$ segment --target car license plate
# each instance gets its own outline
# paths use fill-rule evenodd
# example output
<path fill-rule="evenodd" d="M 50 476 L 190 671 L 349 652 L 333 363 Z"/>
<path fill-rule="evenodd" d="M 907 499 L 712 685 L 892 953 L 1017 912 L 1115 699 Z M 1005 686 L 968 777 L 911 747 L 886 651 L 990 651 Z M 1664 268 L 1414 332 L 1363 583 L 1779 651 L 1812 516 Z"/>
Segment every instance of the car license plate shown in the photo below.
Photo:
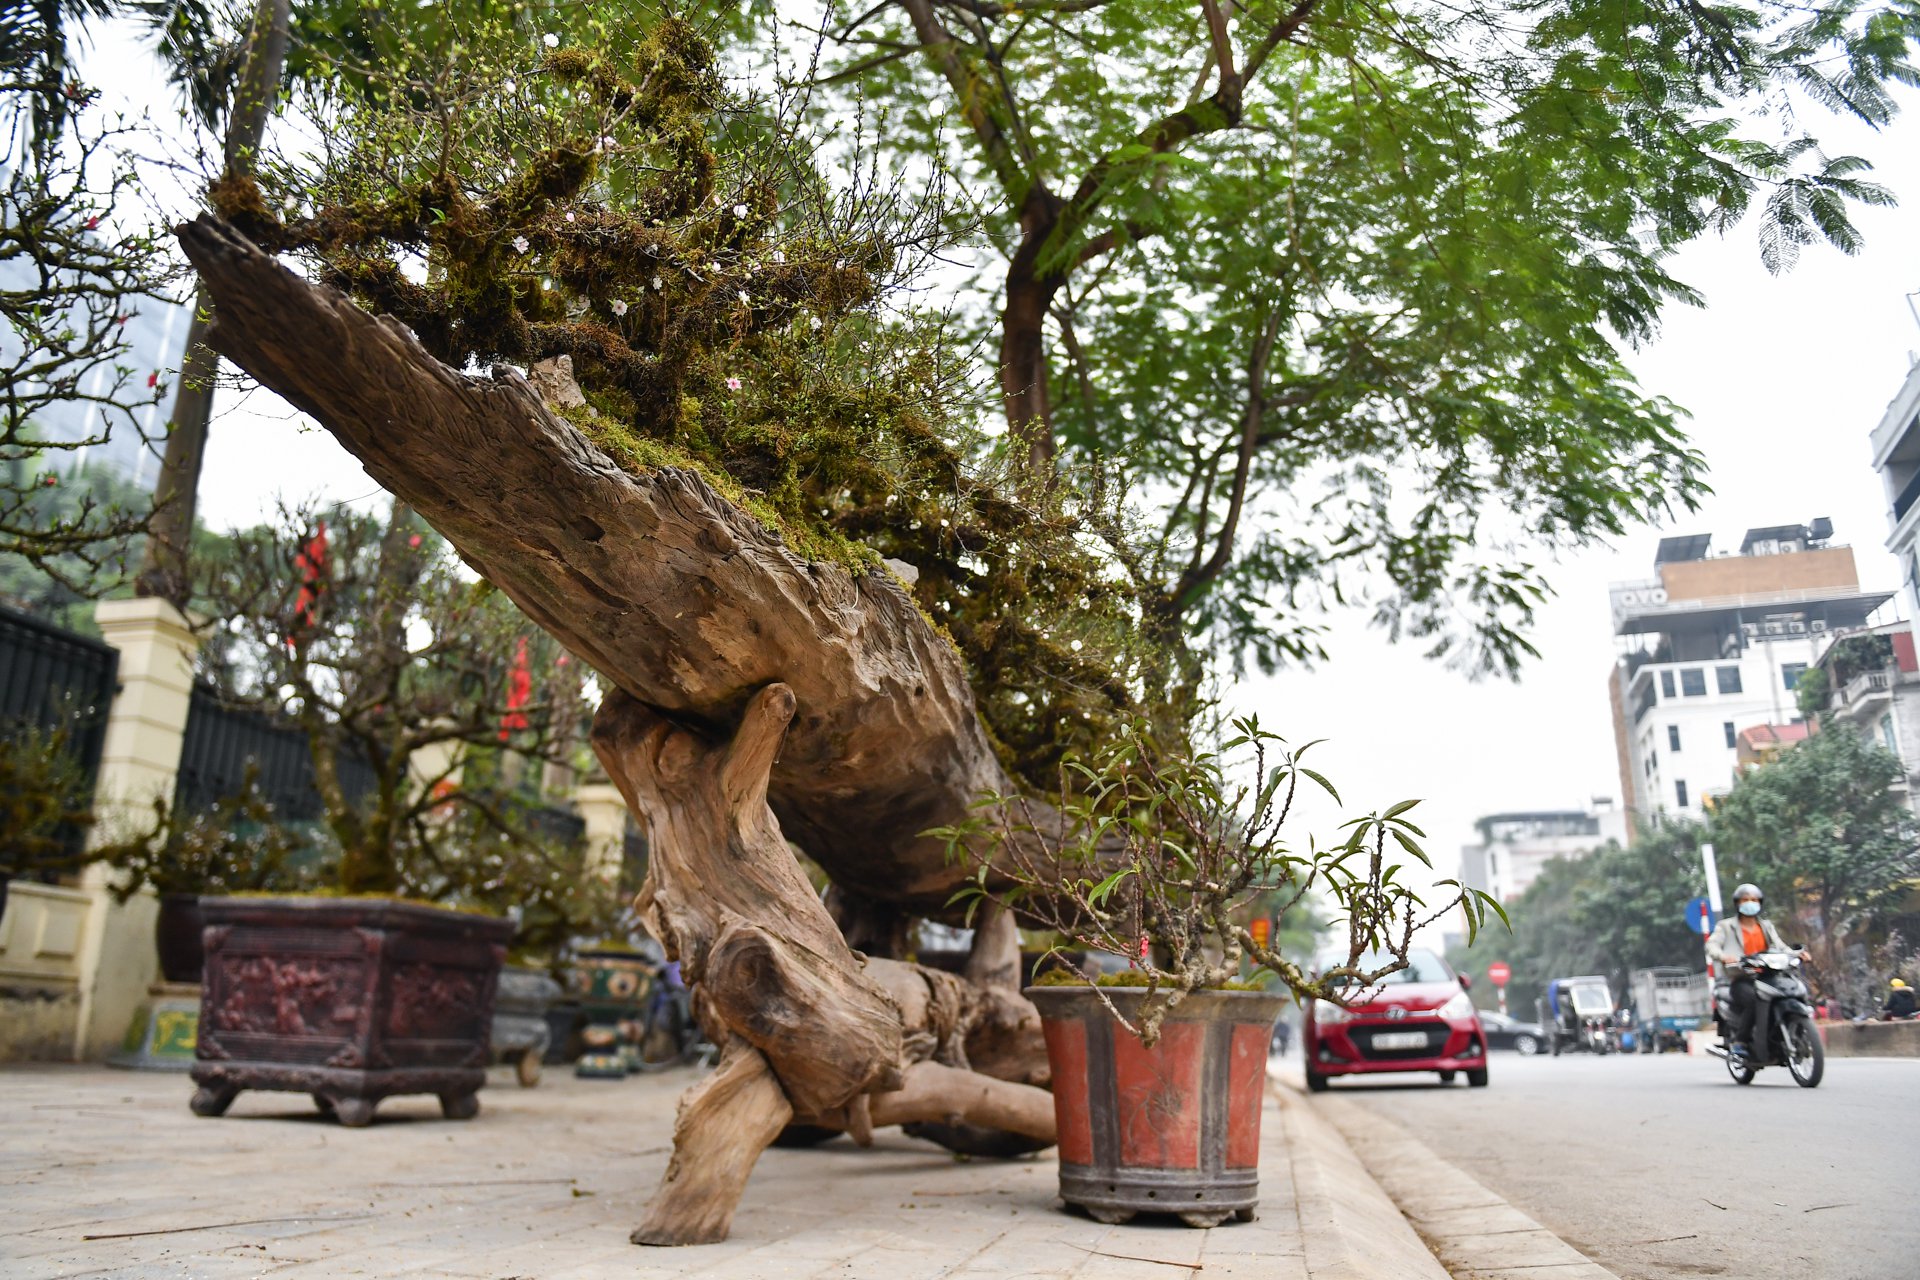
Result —
<path fill-rule="evenodd" d="M 1426 1047 L 1427 1041 L 1427 1033 L 1419 1031 L 1399 1032 L 1377 1033 L 1372 1040 L 1373 1047 L 1380 1050 L 1394 1050 Z"/>

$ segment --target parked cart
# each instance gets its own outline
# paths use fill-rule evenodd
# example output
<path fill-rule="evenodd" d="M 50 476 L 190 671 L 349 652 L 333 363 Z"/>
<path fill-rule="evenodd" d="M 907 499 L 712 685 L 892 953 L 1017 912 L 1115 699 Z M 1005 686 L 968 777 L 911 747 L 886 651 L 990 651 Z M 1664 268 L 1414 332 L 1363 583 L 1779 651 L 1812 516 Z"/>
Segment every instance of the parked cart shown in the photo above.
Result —
<path fill-rule="evenodd" d="M 1550 1051 L 1555 1057 L 1564 1051 L 1582 1050 L 1603 1054 L 1615 1047 L 1612 1032 L 1615 1007 L 1610 988 L 1604 976 L 1591 975 L 1553 979 L 1546 985 L 1546 997 L 1538 1003 L 1538 1018 L 1550 1038 Z"/>
<path fill-rule="evenodd" d="M 1706 974 L 1677 967 L 1657 967 L 1632 971 L 1630 976 L 1629 993 L 1640 1052 L 1652 1053 L 1686 1049 L 1686 1032 L 1697 1028 L 1708 1014 L 1711 1000 L 1711 981 Z"/>

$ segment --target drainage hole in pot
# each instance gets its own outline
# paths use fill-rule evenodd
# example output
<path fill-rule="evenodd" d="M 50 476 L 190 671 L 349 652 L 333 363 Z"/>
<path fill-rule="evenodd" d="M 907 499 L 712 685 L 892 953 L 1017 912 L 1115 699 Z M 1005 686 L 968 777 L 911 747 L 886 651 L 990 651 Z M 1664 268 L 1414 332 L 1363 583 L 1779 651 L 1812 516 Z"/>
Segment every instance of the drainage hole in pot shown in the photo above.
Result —
<path fill-rule="evenodd" d="M 1148 1198 L 1156 1198 L 1158 1193 L 1149 1189 L 1148 1194 Z"/>
<path fill-rule="evenodd" d="M 1204 1193 L 1200 1192 L 1196 1192 L 1194 1198 L 1196 1201 L 1203 1200 Z"/>

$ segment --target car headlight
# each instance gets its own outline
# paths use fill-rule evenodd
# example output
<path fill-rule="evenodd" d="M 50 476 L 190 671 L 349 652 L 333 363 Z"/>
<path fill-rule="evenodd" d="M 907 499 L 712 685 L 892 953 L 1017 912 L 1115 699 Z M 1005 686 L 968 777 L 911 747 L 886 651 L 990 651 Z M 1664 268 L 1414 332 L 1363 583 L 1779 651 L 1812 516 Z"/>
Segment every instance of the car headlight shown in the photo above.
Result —
<path fill-rule="evenodd" d="M 1346 1009 L 1329 1001 L 1321 1000 L 1315 1002 L 1313 1016 L 1317 1025 L 1333 1025 L 1348 1022 L 1354 1016 Z"/>
<path fill-rule="evenodd" d="M 1439 1007 L 1437 1012 L 1440 1017 L 1448 1019 L 1459 1019 L 1472 1016 L 1474 1012 L 1474 1005 L 1465 991 L 1456 994 Z"/>

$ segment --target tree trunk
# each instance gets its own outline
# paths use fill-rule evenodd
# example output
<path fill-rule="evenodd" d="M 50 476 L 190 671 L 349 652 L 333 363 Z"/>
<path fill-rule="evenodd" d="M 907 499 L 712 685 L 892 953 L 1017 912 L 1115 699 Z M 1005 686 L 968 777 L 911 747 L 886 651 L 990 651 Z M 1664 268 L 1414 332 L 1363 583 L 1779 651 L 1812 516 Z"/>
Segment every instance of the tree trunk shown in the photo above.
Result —
<path fill-rule="evenodd" d="M 651 860 L 636 906 L 700 997 L 703 1018 L 725 1049 L 719 1073 L 686 1096 L 676 1124 L 674 1156 L 635 1242 L 684 1245 L 723 1239 L 757 1156 L 790 1121 L 848 1129 L 864 1144 L 874 1124 L 959 1116 L 1051 1141 L 1052 1105 L 1041 1089 L 969 1070 L 969 1052 L 976 1046 L 1001 1069 L 1032 1075 L 1041 1062 L 1031 1007 L 1017 995 L 898 962 L 866 960 L 850 949 L 788 849 L 766 798 L 767 781 L 797 707 L 793 690 L 777 682 L 753 694 L 731 739 L 718 742 L 663 717 L 617 690 L 607 696 L 595 718 L 591 742 L 602 766 L 647 828 Z M 890 1095 L 912 1081 L 912 1091 L 877 1120 L 868 1094 Z"/>
<path fill-rule="evenodd" d="M 154 510 L 135 590 L 139 596 L 165 598 L 184 610 L 191 592 L 189 556 L 197 509 L 197 492 L 209 429 L 219 358 L 208 344 L 212 298 L 205 285 L 196 290 L 181 372 L 154 498 Z M 226 177 L 252 172 L 277 93 L 290 36 L 290 0 L 258 0 L 223 149 Z"/>
<path fill-rule="evenodd" d="M 649 707 L 716 734 L 727 731 L 755 691 L 777 680 L 793 688 L 799 709 L 769 783 L 769 801 L 784 831 L 847 892 L 918 915 L 955 920 L 949 901 L 968 871 L 923 831 L 963 820 L 978 796 L 1013 790 L 979 721 L 963 662 L 891 575 L 803 561 L 689 470 L 628 473 L 545 406 L 519 374 L 503 367 L 474 378 L 437 363 L 402 324 L 363 313 L 339 292 L 302 281 L 212 216 L 180 227 L 181 242 L 217 303 L 212 342 L 228 359 L 317 419 L 389 490 L 404 499 L 537 623 L 618 687 Z"/>
<path fill-rule="evenodd" d="M 218 303 L 212 341 L 227 357 L 317 419 L 529 615 L 612 682 L 593 724 L 594 753 L 647 831 L 651 857 L 637 905 L 692 987 L 703 1024 L 725 1050 L 720 1074 L 686 1099 L 676 1126 L 675 1156 L 635 1240 L 675 1245 L 722 1238 L 758 1154 L 789 1121 L 845 1129 L 863 1141 L 876 1123 L 928 1122 L 1046 1145 L 1054 1133 L 1037 1012 L 1017 991 L 1017 935 L 1010 920 L 982 921 L 973 980 L 856 953 L 800 870 L 786 839 L 804 847 L 896 947 L 895 914 L 940 914 L 968 871 L 921 831 L 962 819 L 982 791 L 1011 789 L 978 720 L 963 664 L 891 576 L 807 563 L 687 470 L 627 473 L 551 411 L 515 371 L 472 378 L 438 364 L 401 324 L 368 316 L 336 291 L 308 285 L 210 216 L 179 229 L 183 245 Z"/>
<path fill-rule="evenodd" d="M 1051 479 L 1056 451 L 1048 393 L 1045 325 L 1051 303 L 1065 280 L 1059 275 L 1041 276 L 1036 273 L 1036 262 L 1054 222 L 1051 218 L 1038 222 L 1023 218 L 1023 241 L 1009 266 L 1003 315 L 1000 372 L 1003 400 L 1012 438 L 1025 444 L 1027 475 L 1042 483 Z"/>

